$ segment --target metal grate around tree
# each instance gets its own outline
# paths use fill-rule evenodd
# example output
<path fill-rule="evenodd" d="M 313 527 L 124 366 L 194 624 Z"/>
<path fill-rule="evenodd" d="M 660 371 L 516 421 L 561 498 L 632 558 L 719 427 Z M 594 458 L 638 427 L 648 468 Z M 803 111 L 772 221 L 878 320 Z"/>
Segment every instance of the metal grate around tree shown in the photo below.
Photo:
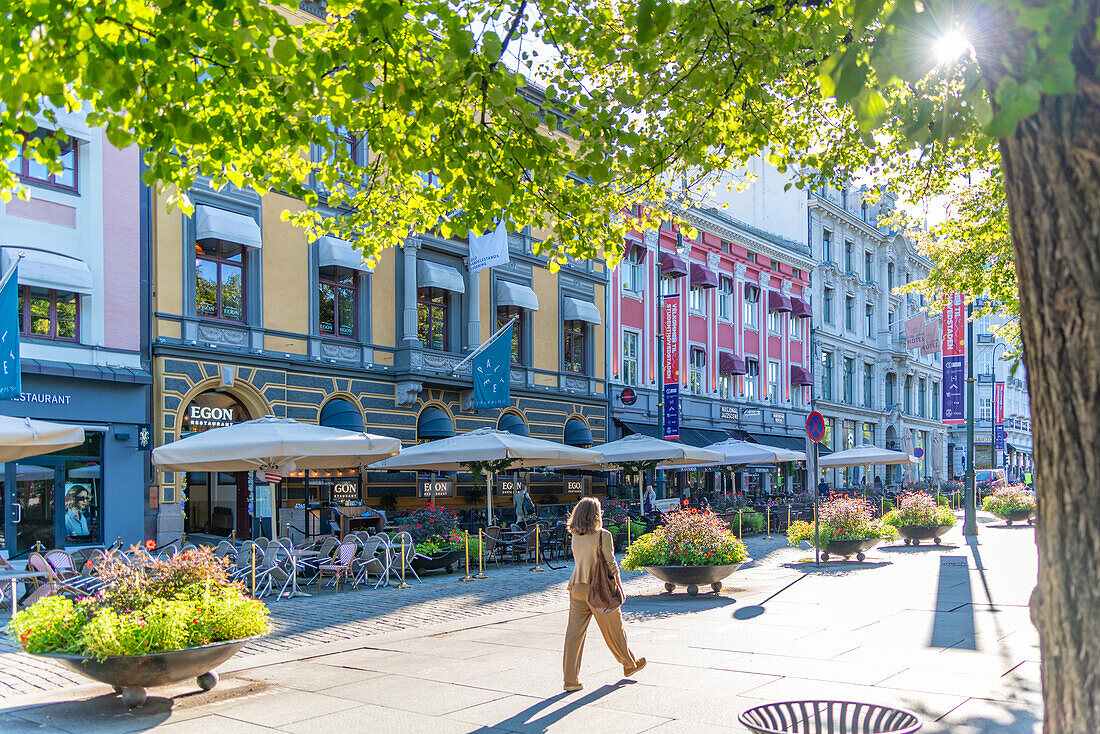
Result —
<path fill-rule="evenodd" d="M 920 717 L 909 711 L 873 704 L 841 701 L 807 700 L 770 703 L 748 709 L 739 715 L 739 722 L 757 734 L 912 734 L 920 729 L 923 723 Z"/>

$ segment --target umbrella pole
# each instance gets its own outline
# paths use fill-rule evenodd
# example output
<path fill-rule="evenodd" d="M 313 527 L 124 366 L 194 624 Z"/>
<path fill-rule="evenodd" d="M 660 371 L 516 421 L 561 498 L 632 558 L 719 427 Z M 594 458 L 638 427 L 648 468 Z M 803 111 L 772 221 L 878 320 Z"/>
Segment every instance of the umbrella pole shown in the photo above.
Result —
<path fill-rule="evenodd" d="M 491 472 L 486 471 L 484 473 L 486 481 L 487 501 L 487 516 L 486 527 L 493 524 L 492 492 L 493 476 Z"/>
<path fill-rule="evenodd" d="M 270 508 L 271 512 L 271 523 L 273 539 L 278 539 L 277 508 L 277 483 L 269 483 L 271 498 L 270 497 L 271 504 Z"/>

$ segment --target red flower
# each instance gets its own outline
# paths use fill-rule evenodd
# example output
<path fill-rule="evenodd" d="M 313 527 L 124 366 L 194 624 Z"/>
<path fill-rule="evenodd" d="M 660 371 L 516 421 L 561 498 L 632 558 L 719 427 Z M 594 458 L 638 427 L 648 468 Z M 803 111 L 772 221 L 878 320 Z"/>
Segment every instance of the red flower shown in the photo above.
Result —
<path fill-rule="evenodd" d="M 418 523 L 416 526 L 418 528 L 422 527 L 420 526 L 422 525 Z"/>

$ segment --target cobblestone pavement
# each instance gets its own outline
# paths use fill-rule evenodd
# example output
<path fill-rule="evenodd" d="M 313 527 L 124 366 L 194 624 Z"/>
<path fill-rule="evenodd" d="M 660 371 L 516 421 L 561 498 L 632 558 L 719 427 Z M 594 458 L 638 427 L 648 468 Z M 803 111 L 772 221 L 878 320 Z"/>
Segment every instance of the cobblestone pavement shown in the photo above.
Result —
<path fill-rule="evenodd" d="M 573 562 L 557 560 L 552 563 L 560 569 L 536 573 L 521 565 L 507 564 L 498 568 L 491 564 L 487 569 L 488 579 L 465 583 L 459 581 L 460 574 L 424 576 L 422 584 L 409 577 L 412 588 L 401 590 L 394 588 L 343 590 L 338 594 L 326 589 L 320 596 L 270 602 L 273 630 L 268 636 L 245 647 L 240 654 L 249 655 L 290 650 L 304 646 L 359 638 L 434 624 L 503 613 L 567 607 L 564 591 Z M 4 635 L 0 640 L 0 699 L 69 686 L 85 682 L 83 678 L 52 662 L 20 653 L 16 644 Z M 634 576 L 626 575 L 623 586 L 629 595 L 652 593 L 661 588 L 649 575 Z M 761 556 L 785 545 L 785 540 L 778 536 L 771 540 L 749 538 L 750 553 Z M 6 617 L 0 617 L 0 625 L 6 625 Z M 315 585 L 306 592 L 316 593 Z"/>

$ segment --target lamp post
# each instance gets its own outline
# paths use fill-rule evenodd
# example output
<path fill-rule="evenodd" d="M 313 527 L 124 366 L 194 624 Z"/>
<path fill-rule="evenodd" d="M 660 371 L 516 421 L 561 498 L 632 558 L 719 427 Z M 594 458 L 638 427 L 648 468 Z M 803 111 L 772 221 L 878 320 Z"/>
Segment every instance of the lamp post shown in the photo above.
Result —
<path fill-rule="evenodd" d="M 967 309 L 967 347 L 966 351 L 967 371 L 967 434 L 964 503 L 964 519 L 963 536 L 977 536 L 974 457 L 975 425 L 974 332 L 973 323 L 970 319 L 973 311 L 973 302 L 968 300 Z"/>

